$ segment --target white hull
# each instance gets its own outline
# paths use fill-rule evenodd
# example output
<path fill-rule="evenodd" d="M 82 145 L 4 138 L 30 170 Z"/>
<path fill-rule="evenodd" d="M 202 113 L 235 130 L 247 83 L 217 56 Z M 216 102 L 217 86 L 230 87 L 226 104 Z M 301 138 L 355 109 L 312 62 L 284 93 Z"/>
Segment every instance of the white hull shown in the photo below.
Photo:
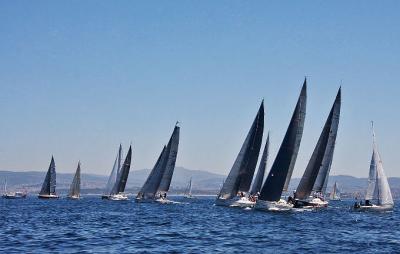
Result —
<path fill-rule="evenodd" d="M 76 200 L 80 199 L 80 196 L 79 195 L 75 195 L 73 196 L 68 196 L 68 199 Z"/>
<path fill-rule="evenodd" d="M 106 199 L 114 201 L 126 201 L 128 200 L 128 196 L 124 194 L 117 194 L 113 195 L 108 196 L 108 198 L 106 198 Z"/>
<path fill-rule="evenodd" d="M 282 199 L 278 201 L 270 201 L 258 200 L 255 205 L 255 209 L 257 210 L 264 211 L 288 211 L 292 210 L 293 206 L 293 205 L 286 202 L 286 201 Z"/>
<path fill-rule="evenodd" d="M 363 206 L 355 207 L 354 208 L 355 210 L 364 211 L 378 211 L 376 212 L 383 211 L 391 211 L 393 210 L 393 206 L 391 205 L 382 205 L 384 206 L 378 205 L 371 205 L 367 206 L 361 205 Z"/>
<path fill-rule="evenodd" d="M 233 201 L 231 205 L 229 206 L 232 207 L 236 207 L 245 208 L 250 207 L 250 208 L 255 206 L 256 203 L 252 201 L 250 201 L 247 197 L 243 197 L 238 200 L 234 201 Z"/>

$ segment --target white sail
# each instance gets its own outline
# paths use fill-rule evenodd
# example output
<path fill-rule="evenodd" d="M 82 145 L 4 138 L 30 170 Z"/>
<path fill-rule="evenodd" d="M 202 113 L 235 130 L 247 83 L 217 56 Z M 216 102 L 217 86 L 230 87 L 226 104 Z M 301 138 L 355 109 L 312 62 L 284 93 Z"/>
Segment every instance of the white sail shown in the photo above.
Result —
<path fill-rule="evenodd" d="M 368 185 L 366 194 L 365 199 L 367 200 L 371 200 L 379 198 L 376 195 L 374 198 L 374 195 L 376 183 L 377 176 L 376 163 L 375 157 L 376 157 L 375 153 L 375 149 L 374 148 L 370 164 L 369 176 L 368 181 Z"/>

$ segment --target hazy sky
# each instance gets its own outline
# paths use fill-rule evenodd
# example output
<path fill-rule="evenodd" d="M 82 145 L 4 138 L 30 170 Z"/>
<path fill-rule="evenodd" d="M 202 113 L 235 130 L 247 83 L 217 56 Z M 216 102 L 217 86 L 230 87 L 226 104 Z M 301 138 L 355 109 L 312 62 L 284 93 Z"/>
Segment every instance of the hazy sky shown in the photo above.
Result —
<path fill-rule="evenodd" d="M 342 111 L 335 153 L 331 173 L 367 177 L 372 150 L 370 121 L 374 120 L 380 150 L 387 176 L 400 176 L 399 151 L 400 33 L 400 1 L 258 1 L 201 1 L 0 1 L 0 170 L 46 170 L 54 153 L 58 172 L 73 172 L 80 158 L 84 172 L 106 174 L 110 172 L 120 141 L 124 146 L 126 151 L 131 140 L 133 144 L 133 169 L 149 168 L 153 166 L 163 146 L 167 142 L 176 121 L 181 121 L 181 137 L 177 165 L 193 169 L 202 169 L 225 174 L 229 171 L 254 118 L 263 97 L 266 105 L 266 129 L 271 131 L 270 167 L 286 130 L 305 76 L 309 77 L 307 112 L 304 133 L 294 174 L 298 177 L 303 173 L 342 80 Z"/>

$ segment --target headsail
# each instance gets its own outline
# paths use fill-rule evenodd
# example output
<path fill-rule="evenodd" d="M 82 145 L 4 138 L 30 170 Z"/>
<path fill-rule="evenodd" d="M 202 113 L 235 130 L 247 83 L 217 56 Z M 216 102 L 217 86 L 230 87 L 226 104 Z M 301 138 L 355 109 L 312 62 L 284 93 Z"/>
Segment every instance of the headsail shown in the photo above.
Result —
<path fill-rule="evenodd" d="M 268 134 L 263 153 L 260 161 L 258 170 L 255 178 L 252 185 L 250 193 L 252 195 L 256 194 L 259 192 L 260 192 L 263 182 L 266 168 L 268 158 L 269 150 L 269 132 Z"/>
<path fill-rule="evenodd" d="M 169 190 L 174 170 L 177 157 L 179 143 L 180 127 L 176 125 L 168 143 L 169 149 L 169 153 L 165 169 L 159 186 L 158 189 L 159 192 L 166 192 Z"/>
<path fill-rule="evenodd" d="M 267 201 L 278 201 L 281 197 L 283 190 L 287 189 L 296 160 L 302 136 L 306 111 L 306 88 L 307 84 L 305 79 L 294 111 L 286 133 L 277 155 L 262 189 L 259 199 Z"/>
<path fill-rule="evenodd" d="M 123 193 L 125 190 L 126 185 L 129 174 L 131 163 L 132 151 L 132 147 L 130 146 L 124 162 L 122 166 L 118 175 L 118 178 L 111 192 L 111 194 L 114 194 Z"/>
<path fill-rule="evenodd" d="M 117 180 L 121 167 L 122 149 L 122 145 L 120 144 L 118 152 L 114 163 L 113 168 L 109 177 L 108 180 L 104 193 L 106 195 L 111 195 L 111 192 Z"/>
<path fill-rule="evenodd" d="M 324 184 L 324 182 L 330 169 L 335 141 L 338 127 L 339 119 L 340 108 L 341 98 L 341 93 L 340 88 L 337 96 L 329 114 L 315 148 L 304 173 L 296 190 L 296 198 L 300 199 L 304 199 L 308 198 L 312 191 L 318 175 L 321 171 L 320 177 L 321 181 L 316 189 L 320 192 Z"/>
<path fill-rule="evenodd" d="M 249 191 L 251 183 L 254 173 L 257 162 L 262 141 L 263 130 L 264 126 L 264 104 L 262 100 L 261 105 L 244 142 L 238 155 L 231 169 L 229 174 L 224 183 L 220 191 L 219 197 L 225 199 L 229 199 L 235 197 L 239 191 L 245 192 Z"/>
<path fill-rule="evenodd" d="M 53 156 L 52 156 L 50 164 L 44 181 L 42 185 L 42 186 L 41 190 L 39 194 L 42 195 L 46 195 L 55 194 L 56 182 L 56 168 Z"/>
<path fill-rule="evenodd" d="M 71 185 L 70 188 L 68 196 L 71 197 L 79 197 L 80 195 L 80 184 L 81 182 L 80 177 L 81 173 L 80 162 L 78 162 L 78 165 Z"/>
<path fill-rule="evenodd" d="M 333 157 L 335 146 L 338 128 L 340 115 L 341 101 L 341 89 L 340 87 L 335 100 L 334 107 L 333 117 L 332 121 L 331 128 L 325 154 L 323 159 L 322 164 L 313 188 L 313 191 L 318 192 L 325 193 L 327 185 Z"/>

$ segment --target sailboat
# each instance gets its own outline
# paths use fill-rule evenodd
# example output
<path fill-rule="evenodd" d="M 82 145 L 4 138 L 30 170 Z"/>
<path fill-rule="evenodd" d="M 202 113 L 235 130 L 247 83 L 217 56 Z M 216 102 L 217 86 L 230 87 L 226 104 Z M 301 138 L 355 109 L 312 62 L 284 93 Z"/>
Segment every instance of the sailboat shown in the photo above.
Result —
<path fill-rule="evenodd" d="M 299 208 L 320 207 L 324 207 L 328 206 L 328 202 L 324 198 L 322 192 L 327 181 L 332 162 L 338 128 L 341 104 L 341 90 L 339 87 L 339 90 L 324 126 L 315 148 L 304 173 L 294 195 L 294 207 Z M 315 191 L 311 196 L 313 190 Z"/>
<path fill-rule="evenodd" d="M 80 199 L 80 191 L 81 177 L 81 173 L 80 162 L 78 162 L 78 165 L 72 182 L 70 188 L 68 196 L 68 198 L 73 199 Z"/>
<path fill-rule="evenodd" d="M 373 151 L 371 160 L 370 165 L 369 175 L 368 186 L 365 198 L 365 204 L 361 203 L 357 203 L 354 205 L 354 209 L 359 210 L 384 211 L 388 211 L 393 210 L 394 204 L 388 180 L 386 176 L 384 171 L 382 162 L 377 146 L 375 138 L 375 134 L 372 122 L 373 136 Z"/>
<path fill-rule="evenodd" d="M 340 201 L 341 199 L 340 195 L 340 191 L 337 185 L 337 182 L 335 182 L 333 188 L 332 192 L 330 194 L 330 200 L 333 201 Z"/>
<path fill-rule="evenodd" d="M 107 199 L 117 201 L 123 201 L 128 200 L 128 196 L 124 193 L 129 174 L 130 170 L 132 154 L 132 146 L 130 146 L 124 162 L 121 167 L 117 175 L 117 178 L 111 190 L 110 194 L 107 198 Z"/>
<path fill-rule="evenodd" d="M 162 151 L 157 160 L 157 161 L 141 189 L 137 195 L 135 201 L 138 202 L 153 202 L 155 201 L 161 203 L 169 203 L 173 202 L 167 199 L 167 193 L 169 190 L 171 182 L 175 167 L 177 157 L 179 142 L 180 128 L 177 121 L 172 134 L 167 145 L 163 147 Z"/>
<path fill-rule="evenodd" d="M 226 206 L 231 206 L 246 207 L 253 206 L 255 203 L 250 201 L 247 196 L 247 192 L 249 191 L 258 159 L 262 141 L 264 122 L 264 102 L 262 101 L 256 116 L 238 155 L 225 181 L 215 202 L 215 205 Z"/>
<path fill-rule="evenodd" d="M 188 184 L 184 194 L 184 198 L 186 198 L 190 199 L 194 198 L 192 194 L 192 177 L 191 177 Z"/>
<path fill-rule="evenodd" d="M 306 93 L 307 81 L 305 79 L 294 111 L 287 130 L 274 162 L 261 190 L 261 191 L 255 206 L 256 210 L 269 211 L 286 211 L 291 209 L 293 205 L 288 203 L 281 198 L 283 192 L 288 186 L 296 160 L 303 132 L 304 123 L 306 112 L 306 100 L 307 96 Z"/>
<path fill-rule="evenodd" d="M 251 190 L 250 191 L 250 195 L 251 199 L 255 199 L 253 201 L 254 203 L 260 193 L 261 188 L 263 183 L 266 167 L 268 158 L 269 150 L 269 132 L 268 134 L 263 153 L 260 161 L 258 170 L 255 178 L 252 184 Z"/>
<path fill-rule="evenodd" d="M 4 187 L 4 192 L 2 196 L 3 198 L 8 199 L 17 199 L 26 198 L 27 194 L 27 192 L 26 191 L 22 192 L 21 191 L 11 192 L 7 191 L 7 180 L 5 180 Z"/>
<path fill-rule="evenodd" d="M 40 192 L 38 196 L 38 198 L 45 199 L 55 199 L 60 197 L 56 194 L 56 168 L 53 156 L 52 156 L 50 164 L 44 181 Z"/>
<path fill-rule="evenodd" d="M 112 189 L 115 184 L 116 183 L 118 174 L 121 168 L 122 159 L 123 155 L 122 148 L 122 144 L 120 144 L 117 155 L 115 159 L 113 167 L 107 182 L 106 187 L 102 196 L 102 199 L 108 199 L 110 198 Z"/>

